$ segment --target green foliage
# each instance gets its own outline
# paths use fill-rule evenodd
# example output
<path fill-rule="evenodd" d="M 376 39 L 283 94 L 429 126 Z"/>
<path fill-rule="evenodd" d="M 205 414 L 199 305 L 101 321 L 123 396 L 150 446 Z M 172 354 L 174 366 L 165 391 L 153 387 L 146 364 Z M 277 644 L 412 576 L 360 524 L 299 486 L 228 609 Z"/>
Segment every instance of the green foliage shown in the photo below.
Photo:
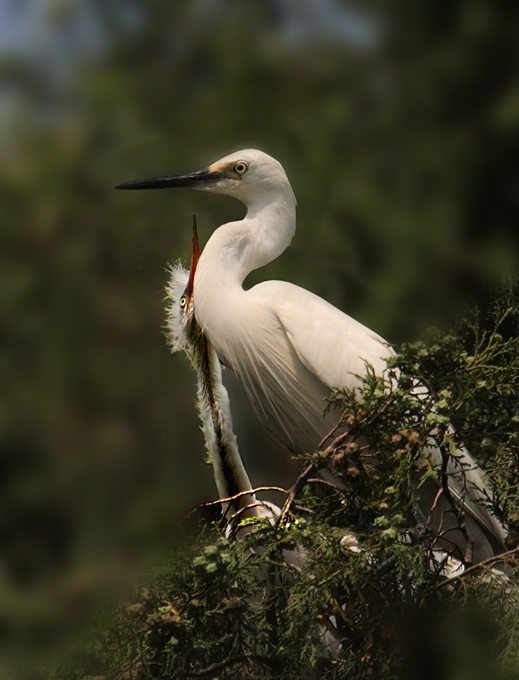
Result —
<path fill-rule="evenodd" d="M 400 356 L 394 361 L 396 366 L 415 375 L 426 384 L 434 398 L 436 410 L 455 426 L 459 440 L 464 442 L 489 475 L 494 489 L 494 511 L 510 523 L 510 514 L 515 515 L 519 506 L 519 350 L 518 345 L 519 321 L 518 282 L 513 279 L 504 283 L 499 295 L 486 313 L 473 313 L 459 323 L 455 333 L 444 334 L 432 329 L 425 341 L 403 345 Z"/>
<path fill-rule="evenodd" d="M 160 334 L 165 262 L 189 254 L 191 214 L 199 214 L 203 241 L 217 225 L 241 215 L 242 207 L 225 198 L 190 193 L 120 196 L 110 188 L 124 179 L 194 169 L 234 149 L 255 145 L 283 162 L 299 201 L 297 237 L 282 258 L 250 277 L 249 285 L 261 278 L 288 279 L 318 293 L 394 342 L 416 337 L 424 326 L 455 312 L 468 293 L 484 303 L 487 285 L 480 280 L 517 264 L 519 120 L 518 4 L 483 0 L 460 2 L 317 2 L 251 2 L 139 0 L 47 0 L 43 2 L 3 3 L 0 101 L 2 329 L 0 435 L 2 454 L 2 574 L 0 592 L 7 650 L 20 644 L 22 657 L 47 643 L 40 629 L 53 628 L 56 606 L 67 630 L 85 613 L 75 600 L 85 571 L 108 572 L 106 564 L 132 553 L 137 561 L 173 545 L 173 513 L 178 504 L 191 504 L 214 493 L 211 469 L 201 463 L 202 442 L 193 405 L 194 381 L 186 361 L 170 358 Z M 517 535 L 519 518 L 514 518 L 516 469 L 513 402 L 496 395 L 488 372 L 471 403 L 477 412 L 462 405 L 453 418 L 458 432 L 492 475 L 499 507 Z M 234 418 L 244 453 L 256 462 L 257 483 L 269 483 L 269 470 L 282 471 L 282 458 L 246 411 Z M 378 532 L 376 500 L 359 486 L 370 505 L 365 517 L 325 493 L 320 503 L 341 514 L 340 528 L 358 519 L 362 530 Z M 403 498 L 401 519 L 396 495 L 386 501 L 398 527 L 411 520 L 411 498 Z M 374 32 L 372 46 L 355 47 L 356 11 Z M 407 485 L 409 469 L 396 477 L 398 492 Z M 450 372 L 442 366 L 430 384 L 457 391 L 434 381 Z M 470 335 L 461 341 L 469 356 L 475 354 Z M 404 432 L 401 448 L 413 447 Z M 30 34 L 24 41 L 19 33 L 25 24 Z"/>
<path fill-rule="evenodd" d="M 425 340 L 403 346 L 382 378 L 368 370 L 360 395 L 336 390 L 329 407 L 342 410 L 341 422 L 317 452 L 303 457 L 304 468 L 289 493 L 283 513 L 275 522 L 249 519 L 240 532 L 240 541 L 222 537 L 216 524 L 199 530 L 178 548 L 143 583 L 137 596 L 109 616 L 107 629 L 96 635 L 88 672 L 107 679 L 193 678 L 270 679 L 327 678 L 361 680 L 370 678 L 513 679 L 519 672 L 519 557 L 516 533 L 510 534 L 507 554 L 445 576 L 447 555 L 435 553 L 435 537 L 417 518 L 415 504 L 424 481 L 439 474 L 425 453 L 432 434 L 452 456 L 462 438 L 466 438 L 479 461 L 492 477 L 497 489 L 491 505 L 511 527 L 517 526 L 517 431 L 513 421 L 519 401 L 519 304 L 503 296 L 489 318 L 474 313 L 446 336 L 432 331 Z M 54 678 L 77 680 L 89 677 L 83 664 L 81 671 L 58 669 Z M 325 469 L 343 482 L 340 490 L 316 474 Z M 416 378 L 428 390 L 416 389 Z"/>

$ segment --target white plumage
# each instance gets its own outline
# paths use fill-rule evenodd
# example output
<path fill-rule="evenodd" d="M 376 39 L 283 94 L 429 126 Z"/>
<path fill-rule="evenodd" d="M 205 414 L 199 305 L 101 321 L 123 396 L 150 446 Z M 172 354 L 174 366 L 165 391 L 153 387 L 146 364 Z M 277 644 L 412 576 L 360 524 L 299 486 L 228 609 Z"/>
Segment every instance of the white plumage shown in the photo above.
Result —
<path fill-rule="evenodd" d="M 265 428 L 291 452 L 299 453 L 313 451 L 337 419 L 332 412 L 324 416 L 325 400 L 333 387 L 355 389 L 359 383 L 357 376 L 365 373 L 367 361 L 379 376 L 385 369 L 385 360 L 393 352 L 378 335 L 309 291 L 286 282 L 270 281 L 245 290 L 242 283 L 249 273 L 278 257 L 290 243 L 295 232 L 296 201 L 284 170 L 278 161 L 258 150 L 243 150 L 225 157 L 203 170 L 185 175 L 139 180 L 120 185 L 122 189 L 148 189 L 184 186 L 234 196 L 247 206 L 245 219 L 221 225 L 211 236 L 198 263 L 194 293 L 195 317 L 221 360 L 235 372 Z M 474 542 L 474 561 L 482 560 L 501 550 L 506 531 L 484 504 L 490 489 L 488 482 L 466 450 L 462 448 L 450 462 L 450 487 L 467 513 L 467 525 Z M 434 506 L 430 525 L 437 528 L 443 515 L 450 514 L 452 543 L 465 555 L 466 541 L 445 497 L 434 503 L 438 485 L 423 490 L 421 504 L 425 517 Z M 427 453 L 439 470 L 442 454 L 432 445 Z"/>

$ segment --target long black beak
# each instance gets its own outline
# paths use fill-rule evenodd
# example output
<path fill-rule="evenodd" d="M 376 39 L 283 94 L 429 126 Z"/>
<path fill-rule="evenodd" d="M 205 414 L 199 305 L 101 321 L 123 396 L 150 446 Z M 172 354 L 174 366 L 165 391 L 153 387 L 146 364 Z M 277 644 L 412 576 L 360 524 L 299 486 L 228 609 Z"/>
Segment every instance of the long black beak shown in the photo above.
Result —
<path fill-rule="evenodd" d="M 205 169 L 187 174 L 162 177 L 158 177 L 138 179 L 122 183 L 113 188 L 123 190 L 142 190 L 161 189 L 179 187 L 202 188 L 205 186 L 209 186 L 213 183 L 225 177 L 224 172 L 215 171 L 205 168 Z"/>

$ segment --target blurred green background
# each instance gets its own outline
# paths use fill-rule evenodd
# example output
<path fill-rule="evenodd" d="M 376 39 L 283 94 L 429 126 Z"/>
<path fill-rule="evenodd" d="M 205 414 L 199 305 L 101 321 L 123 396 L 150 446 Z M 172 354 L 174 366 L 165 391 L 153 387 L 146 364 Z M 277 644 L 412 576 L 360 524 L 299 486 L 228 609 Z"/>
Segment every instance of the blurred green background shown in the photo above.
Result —
<path fill-rule="evenodd" d="M 265 0 L 261 2 L 229 0 L 7 0 L 0 5 L 0 69 L 1 325 L 2 329 L 0 429 L 2 450 L 0 603 L 14 593 L 38 593 L 73 582 L 92 564 L 104 568 L 112 560 L 130 561 L 169 545 L 175 509 L 216 496 L 210 468 L 202 462 L 203 443 L 194 408 L 195 378 L 183 356 L 170 356 L 163 337 L 165 268 L 169 261 L 189 260 L 191 214 L 196 213 L 203 243 L 217 225 L 243 214 L 243 207 L 229 198 L 185 191 L 128 194 L 111 190 L 114 184 L 137 177 L 195 170 L 238 148 L 258 147 L 282 161 L 298 199 L 298 230 L 292 246 L 279 260 L 250 277 L 249 284 L 267 278 L 284 278 L 322 295 L 393 342 L 414 338 L 428 323 L 445 324 L 469 297 L 483 303 L 493 279 L 517 265 L 519 200 L 519 5 L 498 0 L 409 1 Z M 235 385 L 231 390 L 240 444 L 255 484 L 287 480 L 283 458 L 260 429 Z"/>

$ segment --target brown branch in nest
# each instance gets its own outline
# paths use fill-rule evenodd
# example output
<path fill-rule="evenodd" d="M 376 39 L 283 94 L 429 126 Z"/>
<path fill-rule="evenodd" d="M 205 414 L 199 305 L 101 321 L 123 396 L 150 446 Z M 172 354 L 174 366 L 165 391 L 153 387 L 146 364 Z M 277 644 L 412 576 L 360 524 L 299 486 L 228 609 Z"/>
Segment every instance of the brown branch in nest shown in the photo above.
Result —
<path fill-rule="evenodd" d="M 288 492 L 288 496 L 284 504 L 277 523 L 278 526 L 283 526 L 286 522 L 290 509 L 296 498 L 309 479 L 311 475 L 315 471 L 317 467 L 316 463 L 310 463 L 299 475 L 294 483 Z"/>
<path fill-rule="evenodd" d="M 314 483 L 326 486 L 331 489 L 338 493 L 341 492 L 341 488 L 340 488 L 336 485 L 322 478 L 311 477 L 313 478 L 307 478 L 306 482 L 310 484 L 310 483 Z"/>
<path fill-rule="evenodd" d="M 508 563 L 509 559 L 515 555 L 519 554 L 519 546 L 498 555 L 492 556 L 467 568 L 460 574 L 447 578 L 424 591 L 422 596 L 425 597 L 447 585 L 451 585 L 454 581 L 463 581 L 467 576 L 492 567 L 499 562 Z"/>
<path fill-rule="evenodd" d="M 443 489 L 441 485 L 436 494 L 432 505 L 428 514 L 426 522 L 426 526 L 430 526 L 432 519 L 432 515 L 436 508 L 443 493 Z M 443 524 L 443 513 L 442 518 L 440 526 L 440 531 Z M 443 460 L 442 463 L 443 465 Z"/>
<path fill-rule="evenodd" d="M 314 472 L 318 471 L 319 467 L 318 462 L 312 462 L 305 468 L 301 472 L 292 486 L 288 491 L 288 495 L 277 523 L 279 527 L 286 523 L 292 505 L 303 488 L 310 480 L 315 481 L 322 481 L 311 477 Z M 338 430 L 339 428 L 345 426 L 341 419 L 320 442 L 318 451 L 322 452 L 323 457 L 330 455 L 332 451 L 360 434 L 360 428 L 351 428 L 347 431 L 336 436 L 330 444 L 323 450 L 322 448 Z M 340 491 L 340 487 L 336 486 L 322 479 L 323 484 L 327 484 Z M 359 431 L 357 434 L 355 430 Z"/>
<path fill-rule="evenodd" d="M 330 454 L 333 450 L 338 448 L 352 440 L 353 440 L 361 434 L 361 427 L 356 426 L 340 434 L 323 450 L 321 445 L 330 437 L 327 437 L 322 441 L 318 450 L 320 451 L 323 457 Z"/>
<path fill-rule="evenodd" d="M 230 656 L 223 660 L 212 664 L 201 670 L 192 672 L 186 678 L 193 678 L 202 677 L 218 671 L 224 668 L 251 660 L 258 661 L 270 665 L 270 660 L 266 657 L 249 652 L 245 652 L 237 655 Z"/>
<path fill-rule="evenodd" d="M 345 445 L 352 442 L 356 442 L 362 434 L 363 430 L 363 425 L 355 422 L 352 413 L 349 417 L 351 426 L 345 431 L 337 435 L 336 434 L 338 430 L 348 426 L 344 419 L 345 415 L 344 412 L 339 421 L 325 437 L 320 442 L 318 450 L 324 458 Z M 387 410 L 393 401 L 392 397 L 388 396 L 383 405 L 378 409 L 377 413 L 373 419 L 373 422 L 379 420 Z M 369 445 L 359 446 L 358 452 L 369 450 Z M 325 444 L 333 437 L 332 441 L 325 448 Z"/>
<path fill-rule="evenodd" d="M 327 446 L 325 450 L 330 449 L 334 444 L 337 438 L 336 434 L 339 429 L 344 426 L 343 419 L 343 413 L 339 420 L 323 438 L 320 442 L 317 449 L 319 451 L 323 450 L 323 448 L 328 440 L 332 439 L 331 444 Z"/>
<path fill-rule="evenodd" d="M 463 560 L 465 565 L 472 566 L 473 562 L 474 540 L 467 526 L 464 511 L 459 507 L 450 490 L 448 483 L 448 476 L 447 467 L 450 454 L 447 451 L 443 442 L 444 434 L 442 432 L 437 443 L 442 458 L 441 475 L 441 488 L 444 495 L 448 502 L 453 513 L 458 521 L 460 530 L 465 538 L 466 542 L 465 554 Z"/>
<path fill-rule="evenodd" d="M 295 508 L 300 511 L 303 512 L 305 512 L 309 514 L 314 514 L 314 511 L 311 509 L 306 507 L 299 504 L 295 504 Z"/>
<path fill-rule="evenodd" d="M 277 491 L 282 493 L 286 495 L 290 491 L 282 487 L 274 486 L 261 486 L 249 490 L 240 492 L 232 496 L 202 503 L 195 507 L 194 510 L 197 510 L 198 508 L 209 507 L 215 505 L 224 503 L 228 503 L 247 495 L 253 495 L 261 491 Z"/>

